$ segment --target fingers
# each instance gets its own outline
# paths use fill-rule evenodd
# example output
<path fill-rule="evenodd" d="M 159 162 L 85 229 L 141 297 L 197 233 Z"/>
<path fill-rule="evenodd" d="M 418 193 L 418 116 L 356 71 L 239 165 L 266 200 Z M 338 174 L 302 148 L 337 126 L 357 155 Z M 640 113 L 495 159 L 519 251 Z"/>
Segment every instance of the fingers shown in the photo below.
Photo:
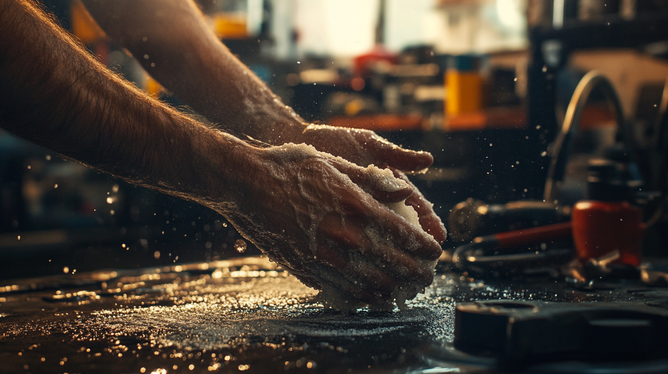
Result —
<path fill-rule="evenodd" d="M 356 213 L 349 212 L 343 220 L 335 221 L 331 219 L 326 220 L 319 226 L 323 228 L 325 234 L 342 243 L 346 243 L 362 249 L 386 247 L 428 260 L 437 259 L 441 254 L 442 250 L 439 244 L 429 235 L 416 227 L 384 206 L 373 200 L 368 199 L 366 208 Z"/>
<path fill-rule="evenodd" d="M 326 152 L 343 158 L 360 166 L 365 167 L 371 164 L 384 168 L 390 166 L 398 170 L 409 173 L 417 172 L 428 168 L 433 162 L 433 157 L 427 152 L 418 152 L 405 149 L 398 146 L 379 136 L 370 130 L 354 129 L 321 125 L 309 125 L 301 135 L 300 139 L 295 139 L 299 142 L 303 141 L 314 146 L 320 151 Z"/>
<path fill-rule="evenodd" d="M 387 169 L 387 173 L 376 168 L 372 168 L 362 169 L 348 163 L 339 162 L 335 166 L 340 171 L 349 176 L 353 182 L 357 184 L 372 195 L 376 200 L 382 203 L 390 203 L 406 200 L 405 204 L 411 206 L 418 214 L 419 223 L 423 230 L 429 234 L 440 244 L 444 242 L 447 238 L 447 232 L 439 217 L 434 212 L 431 205 L 403 173 L 393 168 Z M 403 183 L 398 184 L 399 180 Z"/>
<path fill-rule="evenodd" d="M 400 282 L 416 282 L 424 286 L 431 284 L 433 278 L 432 269 L 422 267 L 412 255 L 404 251 L 402 246 L 390 240 L 384 239 L 382 235 L 361 218 L 351 218 L 341 219 L 331 212 L 323 220 L 318 229 L 318 252 L 316 256 L 319 260 L 339 269 L 348 268 L 351 263 L 350 257 L 353 253 L 357 253 L 363 257 L 365 261 L 370 261 L 376 267 Z M 425 260 L 434 260 L 441 252 L 440 247 L 436 244 L 433 252 Z"/>
<path fill-rule="evenodd" d="M 376 236 L 377 241 L 383 241 L 388 245 L 402 249 L 408 254 L 428 260 L 434 260 L 440 257 L 442 250 L 440 244 L 431 236 L 406 221 L 387 208 L 383 212 L 378 212 L 375 221 L 384 223 L 384 227 L 372 227 L 368 228 L 366 234 L 370 236 Z"/>
<path fill-rule="evenodd" d="M 388 142 L 374 134 L 371 138 L 372 141 L 367 142 L 366 148 L 368 152 L 372 154 L 380 166 L 387 167 L 392 167 L 401 171 L 411 173 L 420 171 L 426 169 L 431 166 L 434 160 L 432 155 L 428 152 L 408 150 Z"/>
<path fill-rule="evenodd" d="M 367 195 L 359 189 L 343 185 L 339 186 L 333 185 L 329 186 L 336 195 L 341 196 L 340 203 L 346 218 L 350 222 L 357 222 L 359 228 L 364 228 L 364 235 L 376 245 L 382 244 L 401 249 L 412 255 L 431 260 L 438 258 L 442 251 L 438 242 L 424 231 L 420 230 L 392 211 Z M 352 235 L 356 228 L 351 225 L 339 227 L 344 224 L 326 220 L 325 225 L 333 225 L 332 231 L 337 231 L 338 235 Z M 357 175 L 362 169 L 349 163 L 341 162 L 333 162 L 334 166 L 343 173 L 349 175 Z M 424 213 L 430 212 L 433 216 L 426 220 L 430 222 L 430 227 L 435 225 L 431 222 L 435 219 L 440 222 L 426 202 L 422 205 L 428 209 L 420 208 Z M 411 184 L 406 183 L 407 179 L 402 182 L 411 188 L 411 194 L 418 190 Z M 364 177 L 354 176 L 358 179 Z M 401 191 L 405 191 L 402 186 Z"/>
<path fill-rule="evenodd" d="M 414 194 L 406 200 L 405 204 L 411 206 L 418 214 L 420 224 L 423 230 L 433 237 L 441 245 L 447 238 L 447 232 L 440 218 L 434 213 L 430 203 L 424 199 L 424 197 L 420 194 Z"/>
<path fill-rule="evenodd" d="M 319 242 L 316 257 L 320 260 L 336 268 L 342 269 L 347 267 L 350 263 L 349 252 L 359 252 L 375 264 L 378 268 L 388 272 L 391 276 L 400 281 L 416 281 L 427 286 L 434 279 L 430 269 L 426 270 L 420 267 L 416 260 L 411 256 L 403 251 L 385 243 L 378 243 L 368 237 L 366 232 L 357 225 L 345 227 L 337 224 L 322 225 L 319 231 Z"/>
<path fill-rule="evenodd" d="M 401 299 L 412 296 L 433 281 L 433 263 L 441 254 L 441 245 L 428 233 L 412 224 L 381 203 L 407 201 L 416 207 L 421 219 L 418 225 L 438 233 L 440 222 L 422 196 L 412 197 L 418 192 L 402 174 L 389 169 L 383 170 L 373 167 L 363 168 L 341 159 L 322 153 L 296 152 L 290 159 L 279 158 L 277 163 L 282 168 L 276 175 L 281 184 L 264 200 L 248 200 L 248 204 L 258 204 L 258 218 L 266 218 L 259 236 L 266 240 L 263 250 L 274 253 L 274 257 L 309 286 L 321 289 L 334 289 L 340 293 L 349 292 L 351 300 L 362 300 L 370 303 L 391 301 L 395 297 Z M 267 236 L 265 232 L 275 232 L 276 236 Z"/>
<path fill-rule="evenodd" d="M 422 194 L 404 174 L 395 170 L 395 176 L 403 180 L 413 188 L 413 194 L 408 198 L 406 200 L 405 204 L 413 207 L 418 214 L 420 225 L 422 226 L 423 230 L 430 234 L 440 245 L 447 239 L 447 231 L 440 218 L 433 212 L 432 204 L 427 201 Z"/>

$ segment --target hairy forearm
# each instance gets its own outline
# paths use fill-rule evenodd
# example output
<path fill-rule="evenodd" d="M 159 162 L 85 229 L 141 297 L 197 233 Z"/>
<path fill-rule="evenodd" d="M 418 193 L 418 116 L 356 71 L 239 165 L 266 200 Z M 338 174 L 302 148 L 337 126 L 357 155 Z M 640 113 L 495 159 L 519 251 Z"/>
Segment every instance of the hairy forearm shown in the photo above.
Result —
<path fill-rule="evenodd" d="M 217 167 L 222 181 L 233 178 L 235 148 L 246 146 L 236 138 L 210 129 L 182 115 L 156 100 L 151 99 L 133 86 L 111 73 L 57 26 L 36 6 L 29 0 L 0 0 L 0 68 L 0 125 L 18 135 L 83 163 L 133 182 L 187 198 L 220 195 L 220 191 L 211 191 L 213 184 L 202 170 Z M 229 156 L 227 165 L 208 165 L 210 152 L 216 152 L 223 159 Z"/>
<path fill-rule="evenodd" d="M 305 124 L 287 107 L 243 64 L 217 39 L 206 23 L 201 13 L 190 0 L 83 0 L 91 14 L 110 37 L 129 50 L 142 65 L 147 72 L 186 103 L 220 127 L 238 136 L 247 135 L 266 142 L 281 144 L 281 132 L 302 131 Z"/>

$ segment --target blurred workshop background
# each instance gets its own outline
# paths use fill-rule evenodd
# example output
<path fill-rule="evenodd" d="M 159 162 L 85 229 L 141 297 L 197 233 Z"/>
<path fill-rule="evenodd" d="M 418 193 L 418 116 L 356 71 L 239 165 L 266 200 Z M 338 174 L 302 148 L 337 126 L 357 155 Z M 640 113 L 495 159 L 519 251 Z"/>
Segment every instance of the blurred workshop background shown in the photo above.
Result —
<path fill-rule="evenodd" d="M 269 87 L 306 120 L 330 125 L 370 129 L 406 148 L 431 151 L 436 161 L 428 173 L 411 177 L 452 231 L 446 250 L 467 241 L 472 227 L 458 231 L 453 213 L 469 208 L 484 216 L 484 206 L 505 206 L 511 202 L 555 203 L 560 214 L 585 198 L 589 160 L 604 156 L 629 170 L 628 180 L 636 182 L 635 204 L 646 204 L 646 215 L 657 215 L 644 240 L 643 256 L 666 257 L 666 217 L 662 209 L 666 183 L 665 150 L 668 62 L 668 1 L 651 0 L 197 0 L 211 26 L 227 47 L 254 71 Z M 67 160 L 4 132 L 0 132 L 0 279 L 94 270 L 107 267 L 124 268 L 213 260 L 244 254 L 257 254 L 223 218 L 203 207 L 129 184 Z M 42 0 L 46 8 L 55 14 L 62 25 L 83 41 L 102 62 L 150 94 L 187 111 L 178 98 L 163 90 L 124 50 L 107 39 L 78 0 Z M 557 140 L 573 94 L 581 78 L 594 69 L 608 78 L 618 95 L 624 115 L 622 125 L 603 91 L 594 90 L 565 149 L 569 160 L 550 176 L 551 162 L 563 153 Z M 546 196 L 546 180 L 554 182 L 559 194 Z M 539 225 L 533 215 L 526 226 Z M 629 142 L 629 130 L 636 140 Z"/>

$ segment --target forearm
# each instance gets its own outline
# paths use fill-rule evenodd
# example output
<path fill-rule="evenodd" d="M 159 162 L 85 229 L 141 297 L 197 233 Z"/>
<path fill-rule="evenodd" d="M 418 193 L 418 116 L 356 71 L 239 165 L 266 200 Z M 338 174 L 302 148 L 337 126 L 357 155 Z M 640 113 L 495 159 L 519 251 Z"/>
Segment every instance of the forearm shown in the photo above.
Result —
<path fill-rule="evenodd" d="M 433 160 L 430 154 L 406 151 L 378 137 L 370 131 L 335 128 L 323 125 L 309 125 L 275 95 L 216 38 L 191 0 L 83 0 L 89 10 L 99 23 L 111 37 L 129 50 L 150 74 L 187 104 L 216 124 L 216 128 L 222 128 L 243 139 L 248 135 L 255 139 L 273 145 L 289 143 L 304 143 L 312 145 L 321 151 L 342 157 L 361 166 L 372 164 L 383 166 L 391 166 L 406 172 L 420 171 L 431 165 Z"/>
<path fill-rule="evenodd" d="M 206 23 L 201 13 L 190 0 L 84 0 L 87 9 L 109 36 L 130 51 L 149 74 L 182 100 L 220 127 L 238 136 L 248 135 L 266 142 L 281 144 L 279 132 L 289 133 L 303 131 L 304 123 L 287 107 L 243 64 L 217 39 Z"/>
<path fill-rule="evenodd" d="M 78 45 L 30 1 L 0 0 L 0 75 L 0 124 L 11 132 L 83 163 L 133 182 L 191 199 L 204 196 L 220 195 L 221 191 L 211 191 L 210 174 L 201 172 L 207 168 L 218 168 L 220 181 L 233 180 L 234 148 L 246 146 L 237 139 L 210 129 L 184 116 L 146 95 L 107 70 Z M 207 165 L 209 152 L 216 152 L 230 163 L 226 166 Z"/>

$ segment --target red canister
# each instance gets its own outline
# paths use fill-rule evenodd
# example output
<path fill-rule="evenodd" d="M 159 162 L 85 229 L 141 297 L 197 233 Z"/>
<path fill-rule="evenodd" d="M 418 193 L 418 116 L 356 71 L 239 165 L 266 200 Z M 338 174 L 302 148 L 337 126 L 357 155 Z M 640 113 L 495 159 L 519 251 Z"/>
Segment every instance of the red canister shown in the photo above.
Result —
<path fill-rule="evenodd" d="M 572 213 L 573 235 L 578 257 L 584 261 L 601 257 L 616 250 L 620 252 L 620 258 L 615 262 L 636 266 L 640 265 L 642 242 L 645 231 L 641 209 L 629 203 L 631 191 L 626 180 L 620 177 L 615 164 L 608 161 L 599 161 L 590 164 L 588 182 L 588 200 L 578 202 L 574 207 Z"/>

